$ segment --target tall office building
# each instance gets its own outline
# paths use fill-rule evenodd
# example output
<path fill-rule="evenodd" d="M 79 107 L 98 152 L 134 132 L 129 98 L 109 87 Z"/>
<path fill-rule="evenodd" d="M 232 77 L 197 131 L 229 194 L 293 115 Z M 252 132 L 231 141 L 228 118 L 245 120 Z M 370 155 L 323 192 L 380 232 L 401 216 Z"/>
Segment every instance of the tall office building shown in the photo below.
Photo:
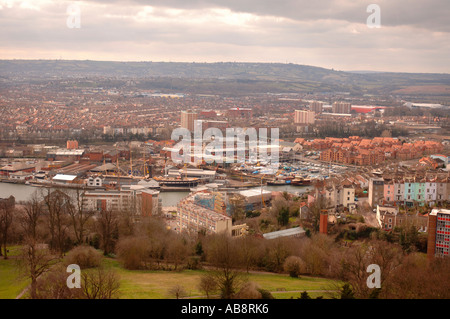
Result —
<path fill-rule="evenodd" d="M 435 257 L 448 257 L 450 250 L 450 210 L 442 209 L 433 209 L 429 214 L 427 231 L 428 229 L 428 233 L 427 256 L 429 260 Z"/>
<path fill-rule="evenodd" d="M 347 102 L 334 102 L 332 105 L 332 113 L 345 114 L 350 114 L 351 112 L 351 104 Z"/>
<path fill-rule="evenodd" d="M 322 113 L 323 109 L 323 102 L 315 101 L 311 101 L 309 105 L 311 111 L 315 112 L 314 113 L 318 114 Z"/>
<path fill-rule="evenodd" d="M 194 121 L 198 119 L 198 114 L 195 112 L 191 110 L 187 110 L 189 111 L 181 111 L 181 126 L 182 128 L 186 128 L 192 132 L 194 131 Z"/>
<path fill-rule="evenodd" d="M 294 117 L 294 123 L 297 124 L 314 124 L 315 120 L 315 114 L 313 111 L 301 110 L 295 110 Z"/>

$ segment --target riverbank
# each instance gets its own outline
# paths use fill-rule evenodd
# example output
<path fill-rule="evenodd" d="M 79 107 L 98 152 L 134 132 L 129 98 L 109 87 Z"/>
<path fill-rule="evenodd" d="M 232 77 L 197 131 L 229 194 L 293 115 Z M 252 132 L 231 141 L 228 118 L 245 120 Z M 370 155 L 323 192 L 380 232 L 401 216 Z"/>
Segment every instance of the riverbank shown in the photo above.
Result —
<path fill-rule="evenodd" d="M 36 187 L 32 185 L 8 183 L 0 183 L 0 198 L 7 198 L 11 195 L 15 197 L 16 201 L 28 201 L 35 193 L 39 193 L 46 188 L 40 187 Z M 168 188 L 161 192 L 159 196 L 162 200 L 162 207 L 176 206 L 180 200 L 187 196 L 190 192 L 190 188 L 184 189 L 185 190 L 179 189 Z M 301 194 L 309 191 L 313 187 L 296 186 L 288 185 L 272 186 L 262 185 L 263 190 L 282 192 L 287 192 L 297 194 Z M 262 186 L 256 187 L 254 186 L 249 189 L 260 189 Z M 238 190 L 239 188 L 233 189 Z"/>

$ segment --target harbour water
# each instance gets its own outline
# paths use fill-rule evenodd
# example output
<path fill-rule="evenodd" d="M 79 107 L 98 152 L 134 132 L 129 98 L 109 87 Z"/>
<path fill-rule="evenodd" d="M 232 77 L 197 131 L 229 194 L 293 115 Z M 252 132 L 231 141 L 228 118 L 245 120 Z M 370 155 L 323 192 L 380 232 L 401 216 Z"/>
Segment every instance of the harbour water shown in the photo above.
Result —
<path fill-rule="evenodd" d="M 5 198 L 11 196 L 11 195 L 15 197 L 16 201 L 25 201 L 30 199 L 35 192 L 39 193 L 43 189 L 40 187 L 36 187 L 22 184 L 0 183 L 0 198 Z M 162 207 L 172 206 L 176 206 L 178 202 L 189 194 L 189 192 L 180 191 L 176 191 L 172 192 L 164 191 L 166 192 L 160 192 L 160 197 L 162 201 Z M 309 186 L 303 187 L 287 185 L 277 186 L 266 186 L 268 185 L 262 187 L 265 190 L 282 192 L 286 191 L 290 193 L 297 193 L 301 194 L 306 192 L 313 187 Z M 260 189 L 260 187 L 256 187 L 255 189 Z"/>

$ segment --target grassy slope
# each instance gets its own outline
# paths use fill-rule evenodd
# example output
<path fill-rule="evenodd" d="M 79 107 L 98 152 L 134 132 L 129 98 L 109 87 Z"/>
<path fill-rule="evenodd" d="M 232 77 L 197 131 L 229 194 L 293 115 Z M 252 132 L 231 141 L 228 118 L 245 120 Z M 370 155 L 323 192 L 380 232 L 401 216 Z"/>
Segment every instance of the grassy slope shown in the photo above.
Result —
<path fill-rule="evenodd" d="M 120 298 L 131 299 L 150 299 L 171 298 L 168 294 L 169 289 L 178 284 L 182 285 L 190 298 L 195 298 L 204 295 L 197 287 L 200 277 L 206 272 L 199 270 L 185 270 L 181 272 L 165 271 L 132 271 L 123 269 L 116 260 L 109 259 L 105 262 L 110 266 L 116 269 L 121 279 L 121 294 Z M 300 292 L 306 290 L 325 290 L 332 289 L 331 286 L 334 281 L 328 279 L 302 276 L 301 278 L 292 278 L 287 275 L 280 274 L 254 273 L 248 274 L 248 280 L 257 283 L 262 288 L 272 292 L 275 298 L 286 299 L 292 297 L 296 298 L 300 296 Z M 311 292 L 310 295 L 314 297 L 323 296 L 326 298 L 326 292 Z"/>
<path fill-rule="evenodd" d="M 105 266 L 114 268 L 120 276 L 120 298 L 127 299 L 161 299 L 172 298 L 168 293 L 169 289 L 178 284 L 182 285 L 188 293 L 187 297 L 194 298 L 200 298 L 205 294 L 197 288 L 200 277 L 206 271 L 196 270 L 185 270 L 181 272 L 167 271 L 132 271 L 124 269 L 116 259 L 106 258 L 104 262 Z M 325 290 L 330 289 L 331 285 L 334 281 L 328 279 L 302 276 L 299 280 L 282 274 L 254 273 L 248 274 L 248 280 L 257 283 L 262 288 L 271 291 L 276 299 L 281 299 L 296 298 L 300 296 L 300 292 L 306 290 L 306 291 Z M 11 259 L 7 260 L 0 259 L 0 299 L 13 299 L 28 285 L 28 281 L 18 279 L 18 274 L 14 259 L 14 255 L 17 253 L 17 248 L 11 248 Z M 310 296 L 314 297 L 321 296 L 327 297 L 326 292 L 309 292 Z"/>
<path fill-rule="evenodd" d="M 13 299 L 28 285 L 28 281 L 23 279 L 19 279 L 19 273 L 17 269 L 16 262 L 14 258 L 18 252 L 18 247 L 8 247 L 9 251 L 10 249 L 9 259 L 5 260 L 0 256 L 0 299 Z"/>

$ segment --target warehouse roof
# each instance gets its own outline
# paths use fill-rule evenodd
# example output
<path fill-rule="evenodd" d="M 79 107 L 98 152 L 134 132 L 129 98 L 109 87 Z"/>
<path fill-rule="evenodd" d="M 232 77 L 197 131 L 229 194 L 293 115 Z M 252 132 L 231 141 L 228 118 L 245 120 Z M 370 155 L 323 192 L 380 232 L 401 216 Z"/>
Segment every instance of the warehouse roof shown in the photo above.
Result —
<path fill-rule="evenodd" d="M 263 237 L 266 239 L 273 239 L 281 237 L 284 237 L 297 236 L 306 232 L 305 231 L 303 228 L 299 227 L 294 227 L 296 228 L 292 228 L 284 230 L 277 231 L 269 233 L 263 234 Z"/>
<path fill-rule="evenodd" d="M 74 175 L 68 175 L 62 174 L 58 174 L 53 177 L 53 180 L 66 181 L 72 181 L 78 176 Z"/>

